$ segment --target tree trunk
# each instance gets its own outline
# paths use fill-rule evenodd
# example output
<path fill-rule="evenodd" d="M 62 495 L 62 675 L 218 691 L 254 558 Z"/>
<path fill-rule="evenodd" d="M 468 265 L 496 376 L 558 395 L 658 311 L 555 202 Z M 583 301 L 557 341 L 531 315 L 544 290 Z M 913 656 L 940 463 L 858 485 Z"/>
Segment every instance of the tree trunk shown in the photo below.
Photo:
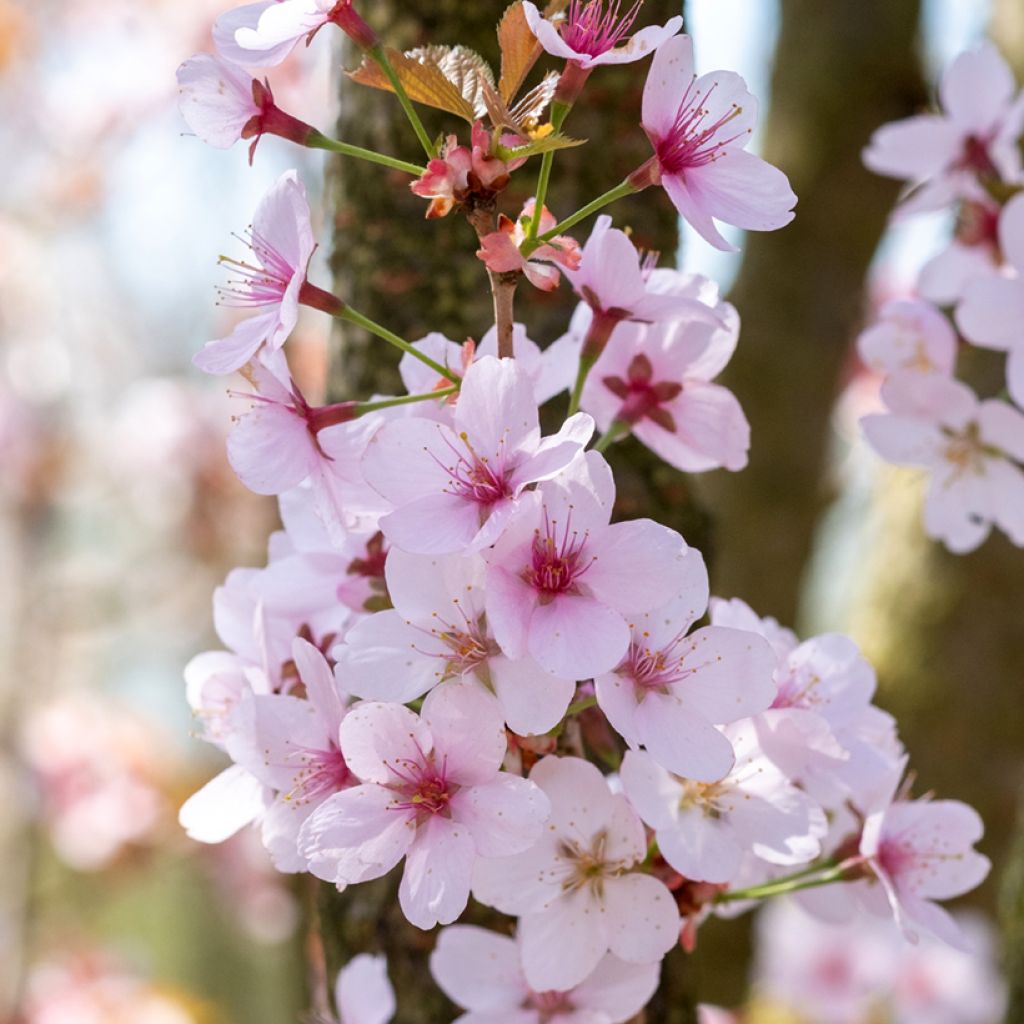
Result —
<path fill-rule="evenodd" d="M 744 598 L 762 614 L 771 614 L 788 624 L 795 623 L 803 570 L 826 495 L 822 469 L 829 438 L 829 422 L 853 336 L 861 320 L 865 274 L 896 195 L 896 186 L 863 169 L 860 154 L 874 127 L 917 110 L 926 99 L 913 50 L 919 14 L 919 0 L 866 0 L 856 3 L 822 3 L 818 0 L 781 0 L 782 17 L 765 138 L 765 157 L 788 173 L 799 201 L 794 222 L 779 232 L 747 235 L 742 271 L 730 297 L 744 320 L 740 348 L 722 379 L 739 397 L 753 428 L 750 466 L 740 474 L 714 473 L 700 481 L 715 511 L 715 591 Z"/>

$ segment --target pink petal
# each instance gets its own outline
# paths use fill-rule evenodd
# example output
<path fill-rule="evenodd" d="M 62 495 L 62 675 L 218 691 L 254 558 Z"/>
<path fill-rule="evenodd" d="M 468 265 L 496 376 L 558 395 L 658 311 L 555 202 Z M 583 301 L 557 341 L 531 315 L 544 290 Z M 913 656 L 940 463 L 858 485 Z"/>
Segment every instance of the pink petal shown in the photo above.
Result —
<path fill-rule="evenodd" d="M 992 515 L 995 522 L 1018 547 L 1024 546 L 1024 470 L 1008 461 L 992 459 L 987 472 L 992 498 Z"/>
<path fill-rule="evenodd" d="M 943 437 L 936 424 L 911 417 L 886 414 L 868 416 L 861 419 L 861 427 L 870 446 L 886 461 L 901 465 L 931 466 L 939 459 Z"/>
<path fill-rule="evenodd" d="M 406 918 L 418 928 L 428 929 L 439 923 L 448 924 L 455 920 L 467 906 L 470 889 L 470 882 L 475 855 L 474 842 L 465 827 L 434 814 L 419 830 L 406 856 L 406 863 L 399 891 L 399 901 Z"/>
<path fill-rule="evenodd" d="M 506 752 L 507 742 L 500 706 L 491 694 L 476 686 L 450 682 L 431 690 L 423 705 L 422 716 L 432 735 L 436 756 L 444 763 L 447 775 L 458 784 L 474 786 L 493 781 Z"/>
<path fill-rule="evenodd" d="M 714 782 L 726 776 L 734 764 L 733 746 L 704 716 L 690 709 L 685 701 L 673 696 L 653 692 L 646 695 L 636 709 L 635 718 L 637 736 L 658 763 L 676 775 L 704 782 Z"/>
<path fill-rule="evenodd" d="M 474 362 L 466 373 L 455 412 L 455 428 L 457 433 L 467 433 L 474 450 L 480 457 L 498 465 L 522 447 L 534 448 L 540 439 L 539 418 L 531 381 L 517 361 L 484 356 Z"/>
<path fill-rule="evenodd" d="M 966 287 L 962 300 L 956 309 L 956 322 L 962 333 L 972 342 L 985 347 L 1003 350 L 1024 342 L 1024 281 L 992 275 L 973 280 Z"/>
<path fill-rule="evenodd" d="M 514 938 L 472 925 L 454 925 L 443 930 L 430 957 L 430 971 L 439 987 L 457 1005 L 468 1010 L 501 1012 L 518 1008 L 529 994 L 519 964 L 519 950 Z"/>
<path fill-rule="evenodd" d="M 999 218 L 998 230 L 999 244 L 1007 261 L 1019 272 L 1024 272 L 1024 195 L 1018 194 L 1009 200 L 1003 208 Z"/>
<path fill-rule="evenodd" d="M 530 772 L 530 779 L 544 791 L 551 804 L 551 823 L 574 838 L 589 839 L 607 827 L 616 808 L 616 803 L 604 777 L 595 766 L 579 758 L 547 756 L 541 759 Z"/>
<path fill-rule="evenodd" d="M 494 691 L 501 704 L 508 728 L 520 735 L 540 735 L 552 729 L 562 718 L 574 695 L 576 685 L 575 681 L 550 674 L 542 669 L 531 657 L 515 660 L 499 655 L 489 659 L 488 666 Z"/>
<path fill-rule="evenodd" d="M 205 142 L 217 148 L 227 149 L 236 143 L 249 120 L 260 112 L 253 100 L 251 76 L 237 66 L 219 60 L 207 54 L 198 54 L 182 64 L 177 71 L 179 91 L 179 108 L 189 128 Z"/>
<path fill-rule="evenodd" d="M 414 713 L 401 705 L 377 702 L 364 702 L 357 705 L 348 712 L 340 728 L 341 746 L 349 767 L 360 778 L 368 782 L 387 783 L 393 781 L 392 767 L 404 761 L 420 764 L 424 755 L 431 751 L 433 741 L 427 724 Z"/>
<path fill-rule="evenodd" d="M 657 963 L 678 942 L 680 925 L 679 913 L 674 899 L 664 884 L 649 875 L 633 873 L 607 879 L 605 883 L 605 911 L 608 921 L 610 951 L 628 963 Z"/>
<path fill-rule="evenodd" d="M 260 347 L 275 331 L 278 324 L 278 317 L 276 311 L 249 317 L 239 322 L 227 337 L 208 342 L 201 351 L 193 357 L 193 365 L 207 373 L 221 375 L 233 372 L 239 369 L 252 358 Z"/>
<path fill-rule="evenodd" d="M 311 474 L 315 462 L 320 458 L 304 420 L 290 407 L 257 399 L 250 410 L 242 415 L 228 435 L 227 453 L 230 464 L 244 484 L 257 494 L 279 494 L 294 487 Z"/>
<path fill-rule="evenodd" d="M 694 194 L 684 176 L 665 174 L 662 179 L 662 185 L 681 217 L 687 221 L 711 246 L 726 252 L 738 252 L 739 248 L 726 240 L 717 229 L 711 213 L 706 207 L 702 197 Z"/>
<path fill-rule="evenodd" d="M 667 40 L 655 53 L 644 88 L 642 103 L 642 124 L 648 134 L 663 138 L 670 134 L 677 116 L 681 100 L 693 85 L 695 79 L 692 41 L 689 36 L 681 35 Z"/>
<path fill-rule="evenodd" d="M 442 555 L 468 550 L 475 542 L 481 527 L 481 506 L 471 500 L 452 493 L 443 492 L 423 496 L 403 504 L 392 512 L 381 517 L 379 526 L 392 544 L 413 554 L 428 555 Z"/>
<path fill-rule="evenodd" d="M 621 614 L 599 601 L 589 597 L 564 594 L 556 597 L 549 603 L 537 605 L 529 622 L 527 646 L 530 655 L 547 671 L 565 678 L 588 678 L 609 671 L 618 665 L 628 648 L 630 636 L 629 628 Z M 492 623 L 497 638 L 502 641 L 496 623 Z M 511 657 L 513 653 L 502 643 L 503 650 Z"/>
<path fill-rule="evenodd" d="M 940 83 L 939 94 L 943 107 L 953 121 L 962 131 L 983 136 L 996 124 L 1017 90 L 1012 71 L 993 45 L 987 43 L 974 50 L 960 53 L 945 70 Z"/>
<path fill-rule="evenodd" d="M 546 910 L 521 917 L 519 924 L 523 971 L 529 987 L 538 992 L 568 989 L 582 982 L 595 968 L 608 948 L 609 923 L 606 915 L 599 912 L 599 905 L 587 889 L 567 893 Z"/>
<path fill-rule="evenodd" d="M 315 247 L 311 224 L 311 215 L 305 187 L 294 169 L 284 172 L 259 203 L 253 217 L 253 234 L 258 247 L 267 244 L 291 267 L 295 275 L 292 283 L 295 291 L 305 278 L 307 266 Z M 294 327 L 294 317 L 288 330 Z"/>
<path fill-rule="evenodd" d="M 649 53 L 655 52 L 669 39 L 678 33 L 683 24 L 682 16 L 675 15 L 663 26 L 648 26 L 634 33 L 625 44 L 605 52 L 597 57 L 582 61 L 582 66 L 614 65 L 627 63 L 642 59 Z"/>
<path fill-rule="evenodd" d="M 268 7 L 260 17 L 256 28 L 239 28 L 235 34 L 236 43 L 245 51 L 255 51 L 248 61 L 271 67 L 282 60 L 276 56 L 283 46 L 293 45 L 327 22 L 327 17 L 324 8 L 314 0 L 284 0 Z"/>
<path fill-rule="evenodd" d="M 531 633 L 531 619 L 536 603 L 536 592 L 518 576 L 498 566 L 491 566 L 487 574 L 487 620 L 494 637 L 504 653 L 513 660 L 524 657 L 527 652 L 527 646 Z"/>
<path fill-rule="evenodd" d="M 550 809 L 549 801 L 542 790 L 530 781 L 502 771 L 490 782 L 465 788 L 456 793 L 451 802 L 452 819 L 466 827 L 472 836 L 477 852 L 484 857 L 503 857 L 522 852 L 535 843 Z"/>
<path fill-rule="evenodd" d="M 254 65 L 271 66 L 284 60 L 293 48 L 295 42 L 289 41 L 273 50 L 260 54 L 244 49 L 236 43 L 235 34 L 241 28 L 255 28 L 263 12 L 280 0 L 260 0 L 260 2 L 248 4 L 229 10 L 216 19 L 213 28 L 213 41 L 219 55 L 234 64 L 245 66 Z"/>
<path fill-rule="evenodd" d="M 584 576 L 585 583 L 599 600 L 622 612 L 643 612 L 664 604 L 674 595 L 687 548 L 681 536 L 669 528 L 648 519 L 641 519 L 613 524 L 602 531 L 599 538 L 594 538 L 595 559 Z M 613 665 L 595 671 L 605 671 Z"/>
<path fill-rule="evenodd" d="M 918 181 L 931 177 L 951 164 L 959 155 L 962 144 L 962 136 L 958 127 L 940 115 L 922 115 L 887 124 L 876 130 L 862 156 L 865 166 L 876 174 L 913 181 Z"/>
<path fill-rule="evenodd" d="M 625 1022 L 635 1017 L 651 998 L 657 989 L 660 971 L 660 963 L 638 964 L 627 963 L 610 954 L 602 959 L 597 968 L 585 981 L 574 990 L 572 999 L 575 1006 L 591 1010 L 616 1022 Z"/>
<path fill-rule="evenodd" d="M 387 962 L 384 955 L 373 956 L 365 953 L 354 957 L 340 970 L 335 987 L 335 999 L 342 1024 L 388 1024 L 394 1015 L 396 1008 L 395 994 L 387 975 Z"/>
<path fill-rule="evenodd" d="M 387 422 L 371 438 L 362 459 L 362 471 L 367 482 L 388 500 L 399 506 L 423 497 L 443 493 L 452 478 L 446 467 L 453 464 L 455 450 L 459 447 L 457 437 L 448 426 L 429 419 L 411 418 Z"/>
<path fill-rule="evenodd" d="M 183 804 L 179 812 L 179 822 L 191 839 L 205 843 L 221 843 L 260 816 L 268 802 L 268 794 L 259 780 L 241 766 L 233 765 L 212 779 Z"/>

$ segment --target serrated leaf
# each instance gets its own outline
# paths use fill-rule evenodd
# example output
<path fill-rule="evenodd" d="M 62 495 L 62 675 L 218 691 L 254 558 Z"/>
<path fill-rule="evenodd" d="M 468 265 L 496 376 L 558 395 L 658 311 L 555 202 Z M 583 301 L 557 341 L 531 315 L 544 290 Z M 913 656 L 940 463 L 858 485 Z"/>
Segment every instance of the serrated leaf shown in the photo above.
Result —
<path fill-rule="evenodd" d="M 497 147 L 497 152 L 500 158 L 506 161 L 517 159 L 522 159 L 552 151 L 576 147 L 584 144 L 587 140 L 577 140 L 564 135 L 552 133 L 543 138 L 534 139 L 522 146 L 510 147 L 501 146 Z"/>
<path fill-rule="evenodd" d="M 423 62 L 389 47 L 386 54 L 408 95 L 413 101 L 451 113 L 473 123 L 475 116 L 475 107 L 465 99 L 456 85 L 448 79 L 436 64 Z M 359 68 L 347 74 L 350 78 L 360 84 L 386 91 L 394 91 L 386 75 L 371 57 L 365 56 Z"/>
<path fill-rule="evenodd" d="M 486 60 L 474 50 L 460 45 L 453 46 L 431 45 L 406 52 L 406 56 L 423 63 L 437 68 L 472 108 L 476 117 L 483 117 L 488 111 L 482 96 L 483 89 L 487 86 L 494 87 L 494 78 L 492 70 Z"/>
<path fill-rule="evenodd" d="M 518 1 L 507 8 L 498 26 L 497 32 L 501 58 L 501 69 L 498 91 L 505 104 L 511 103 L 542 52 L 542 48 L 530 29 L 523 11 L 522 0 Z"/>

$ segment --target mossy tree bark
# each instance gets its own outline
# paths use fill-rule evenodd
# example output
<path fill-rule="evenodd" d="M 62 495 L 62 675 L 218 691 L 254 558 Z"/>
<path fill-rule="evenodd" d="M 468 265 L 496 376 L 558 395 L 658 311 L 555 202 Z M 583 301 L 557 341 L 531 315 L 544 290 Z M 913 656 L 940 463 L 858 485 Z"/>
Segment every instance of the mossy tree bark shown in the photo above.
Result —
<path fill-rule="evenodd" d="M 876 126 L 916 111 L 926 98 L 914 54 L 920 0 L 868 0 L 855 4 L 784 0 L 765 137 L 765 157 L 788 174 L 799 201 L 794 222 L 779 232 L 747 235 L 742 270 L 730 297 L 744 320 L 740 350 L 722 379 L 739 397 L 753 428 L 750 466 L 740 474 L 715 473 L 700 482 L 715 511 L 715 585 L 717 593 L 745 598 L 759 611 L 795 623 L 804 566 L 827 494 L 823 473 L 832 410 L 862 311 L 865 275 L 896 195 L 896 185 L 868 173 L 861 164 L 861 150 Z"/>
<path fill-rule="evenodd" d="M 424 220 L 425 202 L 408 192 L 409 177 L 339 158 L 330 164 L 327 201 L 334 212 L 333 268 L 337 293 L 362 312 L 412 341 L 435 329 L 453 339 L 480 338 L 493 323 L 491 299 L 472 230 L 458 214 L 432 223 Z M 435 937 L 407 925 L 397 905 L 396 879 L 388 878 L 337 893 L 325 885 L 319 902 L 329 976 L 353 954 L 367 949 L 386 951 L 399 999 L 397 1024 L 432 1024 L 453 1018 L 456 1012 L 431 981 L 426 962 Z M 650 147 L 638 124 L 645 68 L 599 68 L 566 126 L 567 134 L 594 140 L 590 145 L 558 154 L 548 206 L 564 216 L 624 178 L 650 155 Z M 403 48 L 430 43 L 460 43 L 473 47 L 497 65 L 495 26 L 506 6 L 503 0 L 474 4 L 458 0 L 436 0 L 417 8 L 390 0 L 376 0 L 366 11 L 388 44 Z M 649 515 L 675 526 L 697 543 L 704 519 L 691 500 L 682 475 L 660 465 L 644 450 L 627 441 L 611 452 L 619 484 L 619 516 Z M 410 160 L 420 160 L 414 138 L 393 97 L 341 80 L 338 138 Z M 391 392 L 397 387 L 396 358 L 382 343 L 345 324 L 332 359 L 330 388 L 333 399 Z M 664 197 L 651 193 L 622 202 L 613 211 L 618 223 L 631 226 L 637 244 L 671 256 L 679 245 L 676 213 Z M 564 332 L 575 301 L 567 287 L 547 296 L 535 291 L 524 299 L 522 284 L 516 316 L 543 347 Z M 679 953 L 666 962 L 661 1000 L 646 1018 L 648 1024 L 688 1024 L 696 1019 Z M 500 204 L 512 216 L 533 191 L 535 169 L 520 172 Z M 680 11 L 681 0 L 647 0 L 644 19 L 661 23 Z M 420 108 L 430 134 L 457 128 Z M 347 47 L 342 60 L 347 68 L 355 67 L 359 55 Z M 488 921 L 488 913 L 471 905 L 470 920 Z M 591 225 L 585 223 L 576 234 L 583 238 Z"/>

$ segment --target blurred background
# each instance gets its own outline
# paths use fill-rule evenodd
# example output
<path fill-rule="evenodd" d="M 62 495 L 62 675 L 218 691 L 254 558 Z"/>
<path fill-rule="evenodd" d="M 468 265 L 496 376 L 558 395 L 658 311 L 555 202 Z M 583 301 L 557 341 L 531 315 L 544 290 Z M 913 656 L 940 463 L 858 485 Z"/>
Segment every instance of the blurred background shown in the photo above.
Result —
<path fill-rule="evenodd" d="M 247 223 L 257 199 L 285 167 L 298 166 L 321 211 L 323 245 L 313 276 L 334 277 L 358 308 L 412 338 L 437 328 L 455 339 L 484 332 L 486 301 L 465 238 L 453 224 L 422 226 L 420 205 L 388 190 L 387 178 L 263 140 L 251 168 L 245 150 L 213 151 L 187 135 L 176 111 L 175 67 L 196 50 L 209 50 L 209 27 L 226 0 L 0 0 L 0 636 L 0 1019 L 27 1024 L 280 1024 L 298 1019 L 305 1006 L 303 953 L 311 890 L 272 871 L 253 834 L 210 848 L 188 842 L 175 822 L 180 802 L 220 767 L 212 749 L 194 740 L 180 672 L 192 654 L 215 646 L 209 598 L 231 566 L 262 564 L 276 508 L 237 483 L 223 454 L 231 407 L 224 385 L 191 369 L 191 355 L 228 325 L 214 303 L 218 256 Z M 878 668 L 883 704 L 896 712 L 921 785 L 980 806 L 996 871 L 974 901 L 975 966 L 933 959 L 914 978 L 962 979 L 959 989 L 982 994 L 945 1016 L 863 1002 L 844 1021 L 996 1021 L 1002 1008 L 996 915 L 1023 899 L 1007 876 L 1024 750 L 1024 553 L 995 537 L 976 553 L 954 559 L 920 533 L 920 480 L 879 464 L 858 442 L 856 420 L 873 406 L 877 385 L 856 361 L 851 342 L 876 305 L 911 288 L 918 269 L 952 232 L 951 216 L 929 216 L 885 230 L 896 187 L 862 171 L 858 154 L 875 126 L 924 107 L 941 66 L 990 32 L 1019 72 L 1024 64 L 1024 7 L 1016 0 L 689 0 L 685 11 L 701 68 L 735 68 L 763 101 L 759 148 L 789 174 L 801 201 L 790 229 L 741 241 L 743 253 L 726 257 L 683 232 L 659 196 L 617 213 L 642 243 L 722 282 L 745 324 L 729 379 L 752 421 L 754 450 L 746 473 L 684 480 L 625 444 L 616 453 L 624 500 L 675 524 L 710 556 L 714 589 L 809 632 L 847 630 Z M 326 32 L 270 76 L 280 106 L 342 138 L 408 156 L 410 143 L 384 99 L 343 82 L 338 69 L 356 63 Z M 630 171 L 643 74 L 595 76 L 589 108 L 574 114 L 573 133 L 596 141 L 566 156 L 551 204 L 565 213 Z M 373 0 L 372 19 L 401 45 L 464 39 L 494 58 L 491 30 L 505 3 L 431 0 L 416 6 Z M 329 338 L 325 318 L 310 316 L 290 344 L 310 395 L 385 387 L 392 366 L 370 357 L 360 337 Z M 682 987 L 722 1006 L 742 1003 L 749 951 L 731 924 L 704 930 Z M 772 933 L 809 936 L 802 946 L 758 953 L 758 983 L 777 1020 L 828 1021 L 819 1007 L 795 1016 L 779 966 L 828 943 L 792 921 Z M 544 346 L 561 334 L 570 306 L 566 290 L 524 313 L 531 335 Z M 450 248 L 462 270 L 445 276 L 411 253 Z M 390 217 L 402 226 L 401 239 L 366 246 Z M 665 20 L 679 0 L 648 0 L 646 20 Z M 1004 977 L 1019 982 L 1024 970 L 1009 942 Z M 597 159 L 593 149 L 612 137 L 618 145 Z"/>

